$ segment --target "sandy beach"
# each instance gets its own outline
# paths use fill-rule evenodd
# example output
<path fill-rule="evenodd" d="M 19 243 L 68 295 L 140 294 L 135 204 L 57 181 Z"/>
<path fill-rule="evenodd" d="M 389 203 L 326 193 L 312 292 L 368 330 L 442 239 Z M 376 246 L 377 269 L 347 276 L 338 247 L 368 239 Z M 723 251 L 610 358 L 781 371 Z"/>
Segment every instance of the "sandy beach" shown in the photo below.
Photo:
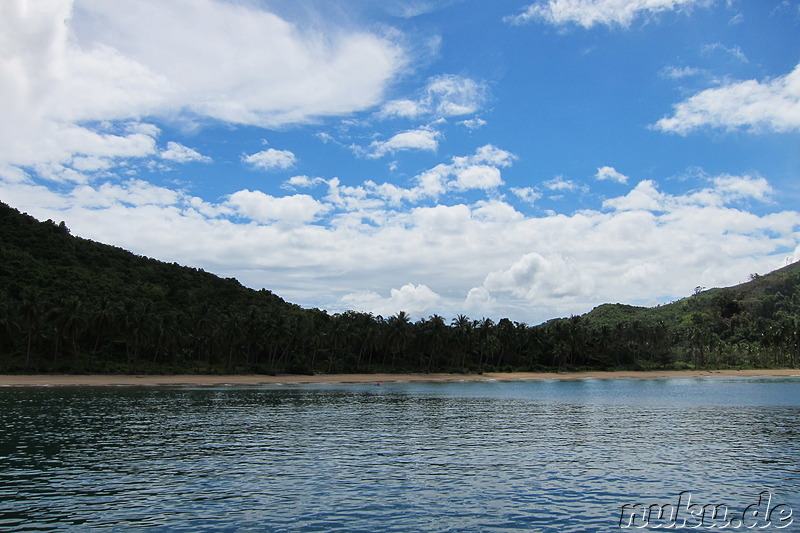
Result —
<path fill-rule="evenodd" d="M 780 377 L 795 376 L 800 378 L 800 369 L 773 369 L 766 370 L 661 371 L 644 371 L 529 373 L 510 373 L 458 374 L 432 373 L 428 374 L 366 374 L 294 375 L 271 376 L 267 375 L 0 375 L 0 386 L 103 386 L 214 385 L 276 385 L 323 384 L 415 382 L 513 381 L 553 379 L 560 380 L 593 379 L 637 379 L 686 378 L 770 376 Z"/>

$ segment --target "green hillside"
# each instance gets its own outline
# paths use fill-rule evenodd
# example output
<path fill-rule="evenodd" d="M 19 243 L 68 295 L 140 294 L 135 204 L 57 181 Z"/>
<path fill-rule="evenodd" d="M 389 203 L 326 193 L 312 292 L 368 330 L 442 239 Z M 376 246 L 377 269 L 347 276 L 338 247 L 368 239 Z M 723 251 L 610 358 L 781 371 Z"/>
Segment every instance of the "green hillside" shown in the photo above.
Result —
<path fill-rule="evenodd" d="M 727 367 L 744 366 L 797 366 L 800 352 L 800 263 L 795 263 L 763 276 L 753 274 L 749 282 L 731 287 L 705 290 L 699 288 L 693 295 L 670 304 L 652 308 L 647 308 L 618 304 L 604 304 L 582 317 L 590 329 L 605 331 L 629 330 L 635 340 L 629 350 L 640 364 L 649 357 L 657 364 Z"/>
<path fill-rule="evenodd" d="M 704 290 L 672 304 L 651 308 L 606 303 L 586 315 L 555 319 L 535 327 L 509 320 L 473 319 L 460 315 L 448 323 L 437 314 L 413 323 L 404 312 L 386 318 L 353 311 L 331 315 L 318 309 L 304 309 L 286 302 L 269 291 L 247 289 L 233 279 L 223 279 L 203 271 L 135 255 L 122 249 L 71 236 L 64 223 L 40 222 L 0 202 L 0 372 L 270 373 L 451 371 L 460 372 L 585 369 L 749 367 L 797 366 L 800 353 L 800 264 L 794 264 L 736 287 Z"/>

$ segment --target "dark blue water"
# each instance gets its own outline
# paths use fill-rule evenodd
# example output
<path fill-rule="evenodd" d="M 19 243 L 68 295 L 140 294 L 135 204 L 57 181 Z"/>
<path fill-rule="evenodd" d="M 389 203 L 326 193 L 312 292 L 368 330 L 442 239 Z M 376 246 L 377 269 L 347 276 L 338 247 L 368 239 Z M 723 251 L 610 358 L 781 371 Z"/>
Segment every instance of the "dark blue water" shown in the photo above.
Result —
<path fill-rule="evenodd" d="M 673 516 L 677 530 L 714 530 L 681 507 L 689 496 L 693 505 L 725 505 L 731 529 L 754 525 L 769 530 L 800 531 L 800 378 L 711 378 L 705 379 L 600 380 L 472 383 L 241 387 L 77 387 L 0 389 L 0 531 L 361 531 L 365 532 L 514 531 L 568 532 L 641 530 L 624 525 L 670 526 L 666 517 L 645 523 L 625 511 L 672 504 L 684 513 Z M 775 509 L 769 521 L 760 508 Z"/>

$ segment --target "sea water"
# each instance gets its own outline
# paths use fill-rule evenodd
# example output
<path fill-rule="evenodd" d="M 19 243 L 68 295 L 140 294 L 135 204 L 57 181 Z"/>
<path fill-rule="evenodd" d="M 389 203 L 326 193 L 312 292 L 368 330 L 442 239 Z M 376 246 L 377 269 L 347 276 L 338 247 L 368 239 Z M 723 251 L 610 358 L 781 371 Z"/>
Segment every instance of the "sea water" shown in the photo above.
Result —
<path fill-rule="evenodd" d="M 727 530 L 800 531 L 800 378 L 719 378 L 667 379 L 313 385 L 182 387 L 10 387 L 0 389 L 0 531 L 248 531 L 447 532 L 522 531 L 563 532 L 643 530 L 714 531 L 725 525 Z"/>

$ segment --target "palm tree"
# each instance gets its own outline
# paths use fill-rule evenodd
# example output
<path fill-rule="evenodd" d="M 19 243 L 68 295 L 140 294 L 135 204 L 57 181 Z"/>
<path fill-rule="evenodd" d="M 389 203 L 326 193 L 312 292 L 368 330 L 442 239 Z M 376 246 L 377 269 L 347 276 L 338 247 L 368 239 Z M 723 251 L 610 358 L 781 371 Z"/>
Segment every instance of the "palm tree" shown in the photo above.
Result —
<path fill-rule="evenodd" d="M 366 371 L 370 372 L 373 354 L 379 349 L 381 337 L 380 336 L 380 328 L 382 323 L 370 315 L 366 315 L 362 322 L 359 335 L 361 339 L 361 345 L 359 355 L 359 362 L 357 366 L 360 368 L 361 354 L 363 351 L 367 351 L 368 357 Z"/>
<path fill-rule="evenodd" d="M 457 341 L 462 350 L 461 367 L 461 373 L 465 372 L 465 367 L 468 348 L 471 342 L 471 336 L 473 324 L 468 317 L 460 313 L 451 323 L 455 330 Z"/>
<path fill-rule="evenodd" d="M 484 317 L 481 321 L 472 324 L 476 325 L 479 332 L 479 359 L 478 366 L 481 373 L 483 370 L 483 358 L 485 346 L 491 331 L 495 323 L 489 318 Z"/>
<path fill-rule="evenodd" d="M 91 330 L 95 337 L 95 341 L 92 350 L 92 358 L 96 360 L 96 354 L 101 340 L 104 340 L 106 333 L 112 322 L 116 310 L 112 305 L 111 301 L 107 298 L 103 298 L 98 309 L 95 310 L 90 321 Z"/>
<path fill-rule="evenodd" d="M 506 356 L 509 351 L 514 352 L 516 348 L 517 340 L 516 335 L 517 331 L 513 323 L 507 318 L 503 318 L 498 322 L 496 330 L 499 344 L 498 351 L 498 356 L 496 366 L 498 369 L 502 368 L 506 360 Z"/>
<path fill-rule="evenodd" d="M 448 330 L 443 318 L 436 314 L 435 314 L 430 316 L 427 325 L 427 335 L 426 335 L 428 343 L 429 357 L 427 365 L 427 371 L 430 372 L 435 354 L 439 354 L 443 347 Z"/>
<path fill-rule="evenodd" d="M 145 312 L 135 301 L 130 300 L 125 302 L 122 311 L 122 316 L 125 325 L 126 341 L 126 357 L 128 366 L 131 373 L 135 372 L 141 343 L 144 336 L 145 320 Z"/>
<path fill-rule="evenodd" d="M 223 314 L 222 321 L 223 336 L 228 346 L 227 371 L 232 371 L 233 365 L 234 352 L 240 349 L 244 332 L 242 317 L 238 315 L 235 311 L 229 310 Z"/>
<path fill-rule="evenodd" d="M 332 322 L 332 326 L 328 333 L 331 350 L 329 360 L 328 372 L 330 373 L 332 369 L 333 360 L 350 338 L 351 334 L 348 323 L 346 318 L 341 315 L 335 315 Z"/>
<path fill-rule="evenodd" d="M 75 299 L 61 300 L 60 304 L 53 309 L 48 314 L 48 319 L 54 325 L 55 333 L 54 362 L 57 361 L 61 351 L 62 344 L 62 340 L 69 342 L 72 347 L 73 354 L 76 358 L 78 354 L 77 343 L 77 337 L 85 323 L 82 314 L 82 306 L 81 302 Z"/>
<path fill-rule="evenodd" d="M 21 314 L 24 327 L 27 331 L 26 356 L 26 361 L 25 366 L 29 369 L 32 343 L 38 336 L 40 332 L 40 308 L 36 293 L 28 293 L 23 299 L 21 307 Z"/>
<path fill-rule="evenodd" d="M 399 311 L 395 316 L 390 316 L 387 322 L 389 326 L 388 335 L 388 345 L 392 350 L 392 357 L 391 368 L 394 369 L 395 363 L 395 357 L 397 353 L 404 353 L 409 340 L 411 323 L 408 315 L 403 311 Z"/>
<path fill-rule="evenodd" d="M 0 353 L 5 352 L 2 349 L 4 343 L 8 342 L 10 347 L 6 352 L 10 354 L 13 352 L 14 339 L 20 326 L 16 323 L 14 315 L 11 310 L 10 305 L 7 298 L 4 297 L 0 306 Z"/>
<path fill-rule="evenodd" d="M 310 373 L 315 374 L 315 368 L 316 358 L 320 350 L 323 349 L 327 335 L 325 328 L 324 319 L 320 316 L 307 318 L 306 330 L 304 336 L 311 352 Z M 323 315 L 327 318 L 327 313 Z"/>

